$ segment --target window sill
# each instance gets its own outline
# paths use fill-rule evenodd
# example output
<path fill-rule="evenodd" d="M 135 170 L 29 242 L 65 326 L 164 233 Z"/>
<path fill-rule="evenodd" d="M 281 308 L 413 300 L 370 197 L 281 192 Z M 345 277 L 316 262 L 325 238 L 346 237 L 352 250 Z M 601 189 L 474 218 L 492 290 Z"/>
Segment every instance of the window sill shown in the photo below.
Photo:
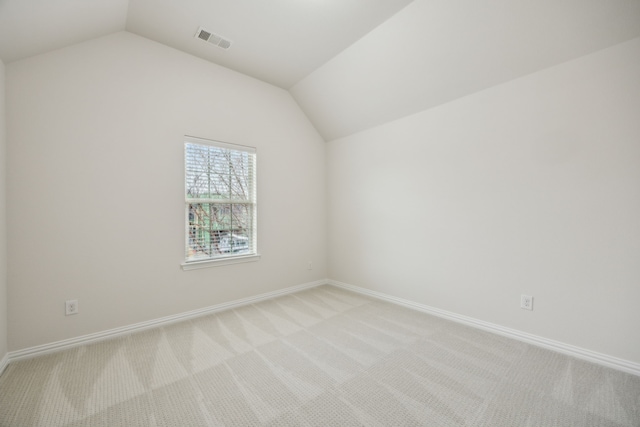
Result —
<path fill-rule="evenodd" d="M 206 268 L 215 267 L 227 265 L 250 262 L 254 262 L 259 260 L 261 256 L 260 254 L 255 254 L 253 255 L 239 256 L 226 258 L 216 259 L 212 259 L 200 261 L 184 262 L 181 264 L 182 270 L 186 271 L 190 270 Z"/>

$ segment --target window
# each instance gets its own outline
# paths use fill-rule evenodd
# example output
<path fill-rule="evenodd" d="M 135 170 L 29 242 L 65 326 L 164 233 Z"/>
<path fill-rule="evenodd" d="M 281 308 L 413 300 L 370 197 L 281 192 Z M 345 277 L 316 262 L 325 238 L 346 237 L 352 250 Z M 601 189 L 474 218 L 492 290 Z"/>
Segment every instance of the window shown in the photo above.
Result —
<path fill-rule="evenodd" d="M 220 261 L 242 262 L 248 260 L 257 260 L 256 197 L 256 148 L 190 137 L 185 137 L 185 198 L 186 220 L 186 248 L 184 269 L 197 268 Z"/>

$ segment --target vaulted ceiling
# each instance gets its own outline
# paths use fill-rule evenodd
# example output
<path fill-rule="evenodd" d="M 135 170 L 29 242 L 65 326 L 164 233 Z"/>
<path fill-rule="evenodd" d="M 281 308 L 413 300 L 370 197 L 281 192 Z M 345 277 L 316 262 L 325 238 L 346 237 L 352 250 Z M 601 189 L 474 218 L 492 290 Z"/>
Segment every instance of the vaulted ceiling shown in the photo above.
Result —
<path fill-rule="evenodd" d="M 613 45 L 640 36 L 640 0 L 228 0 L 0 0 L 0 58 L 6 63 L 119 31 L 126 30 L 289 90 L 326 140 L 336 139 L 446 102 Z M 226 51 L 194 37 L 200 27 L 229 39 L 233 44 Z"/>
<path fill-rule="evenodd" d="M 640 36 L 640 0 L 416 0 L 408 6 L 332 59 L 293 87 L 291 92 L 325 139 L 329 141 L 403 117 L 588 54 Z"/>
<path fill-rule="evenodd" d="M 118 31 L 125 30 L 287 89 L 407 5 L 412 0 L 89 0 L 0 0 L 0 56 L 5 63 Z M 231 48 L 224 50 L 194 37 L 200 26 L 233 42 Z"/>

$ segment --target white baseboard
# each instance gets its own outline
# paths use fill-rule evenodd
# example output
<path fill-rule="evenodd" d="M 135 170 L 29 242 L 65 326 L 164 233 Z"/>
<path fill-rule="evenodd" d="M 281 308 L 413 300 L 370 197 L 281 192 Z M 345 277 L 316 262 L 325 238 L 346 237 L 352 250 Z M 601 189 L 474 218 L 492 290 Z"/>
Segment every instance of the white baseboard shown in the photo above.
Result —
<path fill-rule="evenodd" d="M 0 375 L 2 375 L 2 374 L 8 365 L 9 363 L 9 353 L 6 353 L 2 359 L 0 361 Z"/>
<path fill-rule="evenodd" d="M 502 326 L 418 303 L 334 280 L 328 280 L 328 284 L 351 291 L 423 312 L 504 336 L 571 356 L 632 374 L 640 376 L 640 364 L 571 345 Z"/>
<path fill-rule="evenodd" d="M 219 304 L 195 310 L 126 326 L 64 340 L 10 352 L 0 363 L 0 372 L 9 363 L 18 360 L 37 356 L 87 344 L 133 333 L 152 328 L 159 327 L 209 314 L 250 304 L 311 288 L 328 283 L 326 279 L 306 283 L 229 302 Z"/>
<path fill-rule="evenodd" d="M 8 353 L 0 360 L 0 375 L 5 369 L 9 363 L 18 360 L 37 356 L 137 332 L 155 327 L 159 327 L 221 311 L 235 308 L 322 285 L 328 284 L 361 294 L 447 319 L 541 347 L 632 374 L 640 376 L 640 364 L 527 333 L 429 306 L 334 280 L 323 279 L 225 303 L 174 315 L 100 332 L 28 348 Z"/>

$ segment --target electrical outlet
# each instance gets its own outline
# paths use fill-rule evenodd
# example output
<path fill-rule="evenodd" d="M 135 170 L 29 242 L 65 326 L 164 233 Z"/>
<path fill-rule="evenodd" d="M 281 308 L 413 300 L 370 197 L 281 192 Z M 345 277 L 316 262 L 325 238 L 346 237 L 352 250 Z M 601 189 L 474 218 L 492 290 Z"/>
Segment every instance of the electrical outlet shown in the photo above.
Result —
<path fill-rule="evenodd" d="M 533 310 L 533 297 L 528 295 L 521 295 L 521 308 L 524 309 L 529 310 Z"/>
<path fill-rule="evenodd" d="M 65 315 L 71 315 L 78 314 L 78 300 L 67 300 L 65 303 Z"/>
<path fill-rule="evenodd" d="M 308 270 L 312 270 L 313 264 L 312 266 L 312 261 L 309 261 L 308 264 L 307 268 Z"/>

